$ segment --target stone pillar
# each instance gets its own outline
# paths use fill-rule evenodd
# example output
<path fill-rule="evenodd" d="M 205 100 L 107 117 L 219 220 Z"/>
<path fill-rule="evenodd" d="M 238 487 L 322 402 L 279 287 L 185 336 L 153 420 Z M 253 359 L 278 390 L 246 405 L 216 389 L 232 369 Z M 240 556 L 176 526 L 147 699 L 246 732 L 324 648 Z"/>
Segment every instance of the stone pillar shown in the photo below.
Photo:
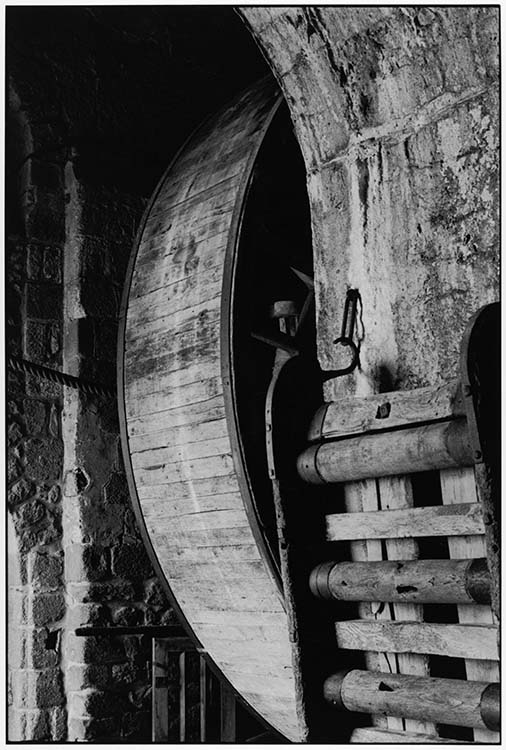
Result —
<path fill-rule="evenodd" d="M 77 637 L 74 632 L 78 626 L 157 624 L 173 620 L 140 538 L 129 500 L 119 441 L 116 399 L 95 399 L 73 389 L 65 389 L 63 424 L 63 437 L 65 446 L 63 535 L 68 599 L 65 642 L 66 691 L 69 707 L 69 740 L 148 740 L 150 735 L 150 675 L 151 641 L 146 638 Z M 143 202 L 96 187 L 88 188 L 76 179 L 73 162 L 66 165 L 66 216 L 64 322 L 64 371 L 115 387 L 117 321 L 124 274 Z"/>
<path fill-rule="evenodd" d="M 45 383 L 33 377 L 9 371 L 7 420 L 9 444 L 8 473 L 9 538 L 8 553 L 8 667 L 10 692 L 8 737 L 10 741 L 43 740 L 61 741 L 66 738 L 65 702 L 60 665 L 61 653 L 61 631 L 65 610 L 61 532 L 61 489 L 63 448 L 61 438 L 61 390 L 59 386 Z M 7 239 L 7 308 L 9 353 L 52 367 L 61 365 L 61 317 L 62 283 L 61 271 L 63 194 L 61 167 L 56 153 L 37 149 L 26 114 L 11 88 L 8 121 L 9 137 Z"/>

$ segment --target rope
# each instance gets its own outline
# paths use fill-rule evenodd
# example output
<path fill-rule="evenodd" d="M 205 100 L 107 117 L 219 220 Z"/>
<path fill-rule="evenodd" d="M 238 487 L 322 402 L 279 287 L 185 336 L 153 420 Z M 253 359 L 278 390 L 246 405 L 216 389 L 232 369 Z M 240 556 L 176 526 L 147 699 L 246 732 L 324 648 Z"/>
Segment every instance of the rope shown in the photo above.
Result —
<path fill-rule="evenodd" d="M 91 382 L 35 363 L 18 357 L 8 357 L 8 367 L 12 370 L 27 373 L 43 379 L 79 390 L 89 395 L 107 398 L 116 398 L 115 390 Z"/>

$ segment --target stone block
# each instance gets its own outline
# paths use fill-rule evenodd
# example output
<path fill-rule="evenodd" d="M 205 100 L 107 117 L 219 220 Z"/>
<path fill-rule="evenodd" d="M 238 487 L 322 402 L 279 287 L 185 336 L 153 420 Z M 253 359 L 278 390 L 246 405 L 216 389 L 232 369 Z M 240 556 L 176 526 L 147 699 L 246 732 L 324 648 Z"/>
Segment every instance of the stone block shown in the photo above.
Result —
<path fill-rule="evenodd" d="M 139 543 L 137 544 L 127 544 L 115 546 L 112 551 L 112 568 L 114 576 L 130 579 L 145 579 L 154 576 L 152 567 L 143 544 Z"/>
<path fill-rule="evenodd" d="M 51 247 L 45 247 L 43 255 L 43 275 L 45 279 L 60 284 L 62 279 L 62 258 L 61 249 L 56 246 Z"/>
<path fill-rule="evenodd" d="M 13 700 L 13 705 L 20 708 L 35 709 L 42 709 L 62 705 L 65 699 L 63 691 L 61 670 L 56 669 L 32 670 L 16 670 L 11 673 L 11 680 Z"/>
<path fill-rule="evenodd" d="M 25 292 L 26 296 L 26 314 L 28 318 L 34 318 L 40 320 L 60 320 L 62 313 L 62 306 L 63 302 L 61 285 L 47 282 L 41 283 L 30 282 L 26 284 Z"/>
<path fill-rule="evenodd" d="M 41 401 L 30 398 L 24 400 L 24 413 L 27 432 L 31 437 L 42 434 L 46 431 L 47 419 L 46 404 Z"/>
<path fill-rule="evenodd" d="M 143 622 L 144 616 L 143 610 L 136 607 L 128 606 L 123 606 L 116 611 L 113 617 L 115 624 L 123 626 L 131 626 L 138 625 Z"/>
<path fill-rule="evenodd" d="M 147 604 L 157 607 L 168 606 L 167 598 L 159 579 L 155 579 L 145 583 L 145 595 L 144 599 Z"/>
<path fill-rule="evenodd" d="M 41 277 L 43 258 L 43 250 L 41 245 L 28 245 L 27 252 L 27 274 L 29 279 L 33 280 L 37 280 Z"/>
<path fill-rule="evenodd" d="M 47 711 L 38 709 L 33 710 L 19 709 L 10 709 L 9 714 L 8 739 L 11 742 L 33 741 L 50 740 L 49 717 Z"/>
<path fill-rule="evenodd" d="M 57 479 L 61 476 L 63 457 L 63 445 L 61 441 L 53 438 L 48 438 L 44 440 L 36 438 L 31 438 L 26 443 L 26 453 L 27 475 L 36 482 L 47 482 Z"/>
<path fill-rule="evenodd" d="M 36 525 L 45 518 L 47 512 L 44 504 L 35 499 L 34 499 L 17 506 L 14 514 L 15 524 L 18 531 L 32 527 Z"/>
<path fill-rule="evenodd" d="M 100 664 L 78 665 L 73 664 L 66 669 L 66 691 L 75 692 L 90 688 L 104 688 L 110 680 L 110 668 L 106 665 Z M 117 665 L 115 665 L 111 668 L 114 670 Z"/>
<path fill-rule="evenodd" d="M 47 496 L 47 501 L 52 504 L 56 504 L 60 502 L 61 496 L 61 491 L 59 485 L 53 485 L 49 490 Z"/>
<path fill-rule="evenodd" d="M 18 635 L 18 629 L 20 625 L 26 625 L 29 611 L 29 598 L 26 593 L 10 589 L 8 593 L 8 615 L 9 629 L 12 635 L 16 634 L 16 640 Z M 21 668 L 20 663 L 17 668 Z"/>
<path fill-rule="evenodd" d="M 107 576 L 109 572 L 108 557 L 108 551 L 99 546 L 93 545 L 82 545 L 74 544 L 66 548 L 65 553 L 65 569 L 67 581 L 76 582 L 95 581 L 99 581 Z"/>
<path fill-rule="evenodd" d="M 104 501 L 109 504 L 120 504 L 122 505 L 126 503 L 128 498 L 128 488 L 125 475 L 114 471 L 104 486 L 102 492 Z"/>
<path fill-rule="evenodd" d="M 63 556 L 61 552 L 54 554 L 45 553 L 37 550 L 28 554 L 28 566 L 30 582 L 33 588 L 47 590 L 55 589 L 63 585 Z"/>
<path fill-rule="evenodd" d="M 58 622 L 65 616 L 65 599 L 64 594 L 60 592 L 54 593 L 42 593 L 34 594 L 31 601 L 31 614 L 34 626 L 38 627 Z"/>
<path fill-rule="evenodd" d="M 34 485 L 24 478 L 22 478 L 8 489 L 8 499 L 9 505 L 13 506 L 25 501 L 34 493 Z"/>
<path fill-rule="evenodd" d="M 17 422 L 11 422 L 8 426 L 8 441 L 9 447 L 15 446 L 23 436 L 23 433 L 20 426 Z"/>

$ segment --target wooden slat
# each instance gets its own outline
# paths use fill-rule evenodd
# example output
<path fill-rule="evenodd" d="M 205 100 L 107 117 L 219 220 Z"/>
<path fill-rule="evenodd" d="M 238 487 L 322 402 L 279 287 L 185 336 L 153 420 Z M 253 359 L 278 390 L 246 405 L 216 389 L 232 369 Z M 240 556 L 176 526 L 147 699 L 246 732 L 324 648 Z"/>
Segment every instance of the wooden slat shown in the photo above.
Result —
<path fill-rule="evenodd" d="M 152 742 L 169 742 L 169 715 L 168 684 L 170 664 L 169 661 L 169 653 L 165 647 L 163 639 L 154 638 L 152 641 Z"/>
<path fill-rule="evenodd" d="M 346 484 L 344 489 L 346 509 L 349 513 L 371 512 L 379 510 L 379 502 L 375 480 L 363 480 L 365 481 Z M 355 561 L 382 560 L 382 554 L 381 542 L 376 540 L 351 541 L 350 548 L 351 559 Z M 390 619 L 390 613 L 383 603 L 377 602 L 361 602 L 358 607 L 359 615 L 362 619 L 371 620 L 377 620 Z M 365 661 L 368 669 L 375 671 L 388 671 L 390 667 L 387 654 L 368 651 L 365 655 Z M 376 726 L 387 727 L 387 724 L 396 728 L 402 728 L 402 723 L 395 718 L 378 715 L 372 715 L 372 721 Z"/>
<path fill-rule="evenodd" d="M 226 684 L 221 683 L 220 710 L 220 742 L 236 742 L 236 702 L 234 694 Z"/>
<path fill-rule="evenodd" d="M 481 626 L 409 622 L 405 621 L 379 622 L 369 622 L 358 620 L 336 623 L 336 633 L 339 647 L 345 649 L 389 651 L 399 654 L 436 654 L 450 657 L 493 660 L 498 658 L 497 639 L 497 629 L 493 626 Z"/>
<path fill-rule="evenodd" d="M 436 388 L 422 388 L 409 391 L 399 391 L 372 395 L 364 397 L 349 397 L 340 399 L 324 406 L 315 417 L 311 426 L 308 437 L 311 441 L 363 434 L 368 432 L 382 430 L 451 418 L 465 415 L 460 392 L 459 382 L 456 380 Z"/>
<path fill-rule="evenodd" d="M 187 690 L 186 678 L 187 654 L 183 651 L 179 657 L 179 738 L 181 743 L 186 742 L 186 688 Z"/>
<path fill-rule="evenodd" d="M 373 727 L 359 727 L 352 732 L 350 739 L 350 743 L 355 744 L 432 744 L 462 744 L 462 741 L 443 738 L 429 734 L 387 731 Z"/>
<path fill-rule="evenodd" d="M 332 541 L 341 541 L 346 540 L 408 538 L 439 536 L 450 536 L 470 534 L 484 534 L 484 527 L 480 503 L 462 503 L 457 505 L 421 507 L 373 512 L 337 514 L 328 515 L 326 519 L 327 527 L 327 540 Z"/>
<path fill-rule="evenodd" d="M 449 505 L 459 504 L 463 500 L 469 502 L 476 502 L 477 498 L 473 468 L 441 471 L 440 478 L 443 504 Z M 486 544 L 483 536 L 469 536 L 449 538 L 448 542 L 450 557 L 464 559 L 479 556 L 486 556 Z M 495 682 L 499 680 L 499 667 L 496 662 L 478 661 L 469 659 L 465 661 L 467 678 L 473 680 Z M 460 605 L 458 609 L 459 622 L 465 624 L 478 624 L 489 625 L 494 622 L 490 605 Z M 474 730 L 474 739 L 479 742 L 499 742 L 499 734 L 486 729 L 479 728 Z"/>
<path fill-rule="evenodd" d="M 205 659 L 201 653 L 199 656 L 199 691 L 200 703 L 199 707 L 200 727 L 200 742 L 205 744 L 207 737 L 207 667 Z"/>
<path fill-rule="evenodd" d="M 413 511 L 413 497 L 411 481 L 408 477 L 391 477 L 378 480 L 379 503 L 384 513 L 406 510 Z M 429 664 L 426 655 L 407 654 L 392 655 L 391 663 L 395 664 L 395 670 L 403 674 L 420 675 L 429 675 Z M 385 544 L 388 560 L 415 560 L 419 557 L 418 544 L 411 538 L 406 539 L 388 539 Z M 423 609 L 420 605 L 402 602 L 391 605 L 393 619 L 423 620 Z M 407 731 L 431 734 L 436 734 L 436 727 L 430 722 L 411 719 L 403 719 L 403 726 Z"/>

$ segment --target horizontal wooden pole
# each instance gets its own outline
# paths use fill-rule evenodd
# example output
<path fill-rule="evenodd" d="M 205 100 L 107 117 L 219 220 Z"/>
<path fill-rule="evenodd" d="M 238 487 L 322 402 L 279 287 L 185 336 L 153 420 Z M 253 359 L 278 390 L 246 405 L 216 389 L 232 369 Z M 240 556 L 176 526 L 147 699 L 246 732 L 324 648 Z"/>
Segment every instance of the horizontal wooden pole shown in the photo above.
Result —
<path fill-rule="evenodd" d="M 426 623 L 402 621 L 379 621 L 352 620 L 335 623 L 338 648 L 344 649 L 379 652 L 429 654 L 476 660 L 498 660 L 497 627 L 490 625 L 471 625 Z"/>
<path fill-rule="evenodd" d="M 375 714 L 468 727 L 497 730 L 499 726 L 499 692 L 494 684 L 461 680 L 425 677 L 358 670 L 334 674 L 324 682 L 324 695 L 326 700 L 342 709 L 364 713 Z"/>
<path fill-rule="evenodd" d="M 423 560 L 363 562 L 325 562 L 313 569 L 310 578 L 310 587 L 313 594 L 319 598 L 352 601 L 408 602 L 429 603 L 490 603 L 490 577 L 485 559 L 465 560 L 448 560 Z"/>
<path fill-rule="evenodd" d="M 319 441 L 325 439 L 332 439 L 380 430 L 390 430 L 396 428 L 465 416 L 465 412 L 459 380 L 455 380 L 436 388 L 432 387 L 370 395 L 365 397 L 347 397 L 323 405 L 318 411 L 312 421 L 308 435 L 309 441 Z"/>
<path fill-rule="evenodd" d="M 354 513 L 343 513 L 327 515 L 326 520 L 328 541 L 360 540 L 377 539 L 472 535 L 484 534 L 484 526 L 481 505 L 477 503 L 462 503 L 464 504 L 447 505 Z"/>
<path fill-rule="evenodd" d="M 398 731 L 386 730 L 375 727 L 358 727 L 351 733 L 350 740 L 350 744 L 371 744 L 369 743 L 381 744 L 462 744 L 461 741 L 440 737 L 436 735 L 413 733 Z"/>
<path fill-rule="evenodd" d="M 361 479 L 473 465 L 473 456 L 465 419 L 458 420 L 443 422 L 390 432 L 383 432 L 329 442 L 323 442 L 309 447 L 299 456 L 297 464 L 300 476 L 309 483 L 318 484 L 353 481 Z"/>

